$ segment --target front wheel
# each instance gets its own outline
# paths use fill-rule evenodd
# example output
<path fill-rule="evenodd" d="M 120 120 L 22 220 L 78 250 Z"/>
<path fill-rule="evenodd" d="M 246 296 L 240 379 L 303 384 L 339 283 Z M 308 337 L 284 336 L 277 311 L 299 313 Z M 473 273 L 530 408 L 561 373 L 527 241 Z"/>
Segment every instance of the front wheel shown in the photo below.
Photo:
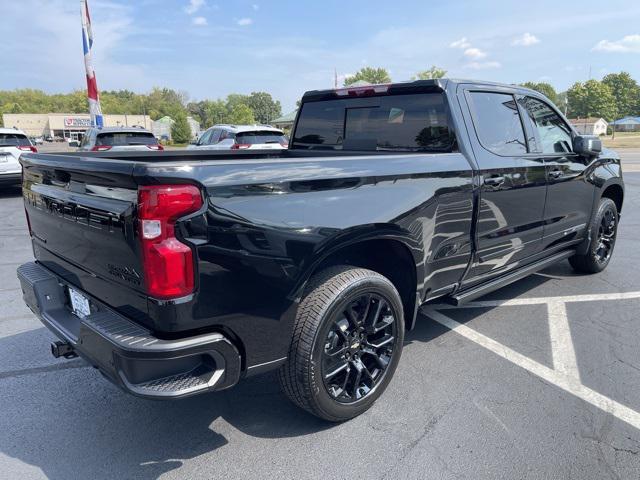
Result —
<path fill-rule="evenodd" d="M 404 335 L 404 321 L 401 299 L 393 284 L 385 277 L 373 271 L 345 266 L 329 268 L 312 277 L 299 306 L 288 360 L 281 368 L 279 378 L 283 390 L 293 403 L 315 415 L 326 420 L 337 422 L 354 418 L 368 409 L 386 389 L 396 369 L 402 350 Z"/>
<path fill-rule="evenodd" d="M 591 221 L 590 228 L 590 245 L 585 255 L 575 255 L 569 258 L 569 261 L 574 270 L 581 273 L 598 273 L 605 269 L 610 261 L 616 241 L 618 221 L 618 213 L 616 205 L 614 201 L 608 198 L 602 198 L 595 214 Z"/>

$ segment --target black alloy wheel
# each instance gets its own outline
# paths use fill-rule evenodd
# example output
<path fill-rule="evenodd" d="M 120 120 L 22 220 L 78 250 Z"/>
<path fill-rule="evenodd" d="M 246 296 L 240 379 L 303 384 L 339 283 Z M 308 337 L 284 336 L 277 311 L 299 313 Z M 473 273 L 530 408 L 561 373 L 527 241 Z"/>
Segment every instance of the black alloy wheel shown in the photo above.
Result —
<path fill-rule="evenodd" d="M 392 378 L 401 356 L 404 337 L 403 305 L 398 291 L 390 280 L 375 271 L 348 266 L 335 266 L 320 272 L 310 279 L 298 307 L 291 344 L 287 361 L 281 368 L 279 376 L 281 387 L 290 400 L 298 406 L 323 419 L 335 422 L 351 419 L 363 413 L 382 395 Z"/>
<path fill-rule="evenodd" d="M 619 219 L 618 210 L 615 202 L 609 198 L 601 198 L 597 209 L 591 220 L 589 228 L 589 234 L 590 242 L 588 247 L 584 253 L 575 255 L 569 258 L 570 265 L 578 272 L 590 274 L 600 272 L 605 269 L 611 260 L 616 241 Z"/>
<path fill-rule="evenodd" d="M 596 247 L 594 250 L 594 258 L 598 263 L 605 264 L 608 262 L 611 256 L 615 242 L 617 222 L 617 214 L 614 208 L 609 207 L 604 210 L 600 219 L 596 240 Z"/>
<path fill-rule="evenodd" d="M 343 310 L 336 312 L 325 340 L 322 369 L 324 385 L 330 395 L 337 401 L 343 403 L 351 403 L 359 401 L 374 391 L 384 377 L 393 356 L 397 340 L 396 327 L 396 315 L 391 306 L 389 301 L 380 295 L 369 293 L 365 293 L 347 304 Z"/>

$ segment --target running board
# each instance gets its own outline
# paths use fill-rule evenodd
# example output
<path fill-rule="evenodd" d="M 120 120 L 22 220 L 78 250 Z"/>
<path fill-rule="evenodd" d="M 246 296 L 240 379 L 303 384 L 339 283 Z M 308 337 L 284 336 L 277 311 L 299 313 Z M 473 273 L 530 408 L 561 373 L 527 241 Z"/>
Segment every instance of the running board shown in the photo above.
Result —
<path fill-rule="evenodd" d="M 518 280 L 558 262 L 568 258 L 575 254 L 575 250 L 568 250 L 557 253 L 553 255 L 492 280 L 475 287 L 455 293 L 449 297 L 450 301 L 456 306 L 464 304 Z"/>

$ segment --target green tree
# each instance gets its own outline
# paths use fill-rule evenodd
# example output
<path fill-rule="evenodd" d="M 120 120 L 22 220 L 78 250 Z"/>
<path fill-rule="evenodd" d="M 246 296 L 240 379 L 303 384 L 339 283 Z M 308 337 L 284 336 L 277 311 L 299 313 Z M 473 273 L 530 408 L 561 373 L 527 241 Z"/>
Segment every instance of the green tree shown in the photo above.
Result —
<path fill-rule="evenodd" d="M 185 101 L 185 94 L 172 89 L 164 88 L 154 87 L 151 92 L 147 95 L 146 102 L 148 113 L 154 121 L 166 115 L 175 118 L 179 113 L 186 114 Z"/>
<path fill-rule="evenodd" d="M 572 117 L 584 118 L 585 117 L 601 117 L 610 122 L 616 115 L 615 98 L 610 87 L 602 82 L 593 79 L 586 82 L 577 82 L 567 91 L 567 95 L 569 106 L 569 115 Z"/>
<path fill-rule="evenodd" d="M 544 82 L 526 82 L 520 85 L 533 90 L 534 90 L 544 95 L 556 105 L 559 105 L 558 100 L 558 95 L 556 91 L 552 85 L 548 83 Z"/>
<path fill-rule="evenodd" d="M 447 75 L 447 71 L 434 65 L 432 65 L 429 69 L 422 71 L 418 72 L 418 73 L 410 79 L 414 80 L 419 80 L 438 79 L 443 78 Z"/>
<path fill-rule="evenodd" d="M 383 68 L 363 67 L 365 68 L 360 69 L 356 74 L 348 77 L 344 81 L 344 86 L 348 86 L 358 81 L 364 81 L 372 84 L 391 83 L 391 78 L 387 70 Z"/>
<path fill-rule="evenodd" d="M 175 121 L 171 128 L 171 134 L 173 142 L 180 143 L 186 143 L 190 141 L 191 137 L 191 130 L 185 114 L 183 113 L 179 113 L 173 117 Z"/>
<path fill-rule="evenodd" d="M 608 86 L 615 98 L 616 114 L 617 117 L 632 116 L 640 115 L 640 87 L 636 81 L 631 77 L 629 73 L 623 71 L 619 73 L 609 74 L 603 78 L 602 83 Z"/>
<path fill-rule="evenodd" d="M 250 107 L 245 104 L 235 104 L 229 112 L 228 118 L 225 123 L 238 124 L 238 125 L 245 124 L 255 124 L 255 119 L 254 114 Z"/>
<path fill-rule="evenodd" d="M 263 92 L 252 92 L 246 99 L 245 104 L 253 111 L 255 119 L 258 123 L 267 124 L 282 115 L 281 105 L 279 101 L 275 101 L 269 93 Z"/>

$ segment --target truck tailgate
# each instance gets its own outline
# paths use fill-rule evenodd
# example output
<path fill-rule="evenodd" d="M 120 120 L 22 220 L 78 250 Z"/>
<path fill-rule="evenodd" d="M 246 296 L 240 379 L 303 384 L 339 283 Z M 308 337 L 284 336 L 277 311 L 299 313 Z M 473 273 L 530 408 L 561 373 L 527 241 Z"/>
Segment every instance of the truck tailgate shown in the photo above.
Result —
<path fill-rule="evenodd" d="M 30 155 L 22 157 L 23 173 L 23 193 L 36 259 L 71 284 L 96 297 L 133 318 L 145 317 L 147 309 L 139 243 L 135 234 L 135 216 L 137 200 L 137 186 L 132 176 L 133 163 L 101 159 L 85 159 L 48 155 Z"/>

